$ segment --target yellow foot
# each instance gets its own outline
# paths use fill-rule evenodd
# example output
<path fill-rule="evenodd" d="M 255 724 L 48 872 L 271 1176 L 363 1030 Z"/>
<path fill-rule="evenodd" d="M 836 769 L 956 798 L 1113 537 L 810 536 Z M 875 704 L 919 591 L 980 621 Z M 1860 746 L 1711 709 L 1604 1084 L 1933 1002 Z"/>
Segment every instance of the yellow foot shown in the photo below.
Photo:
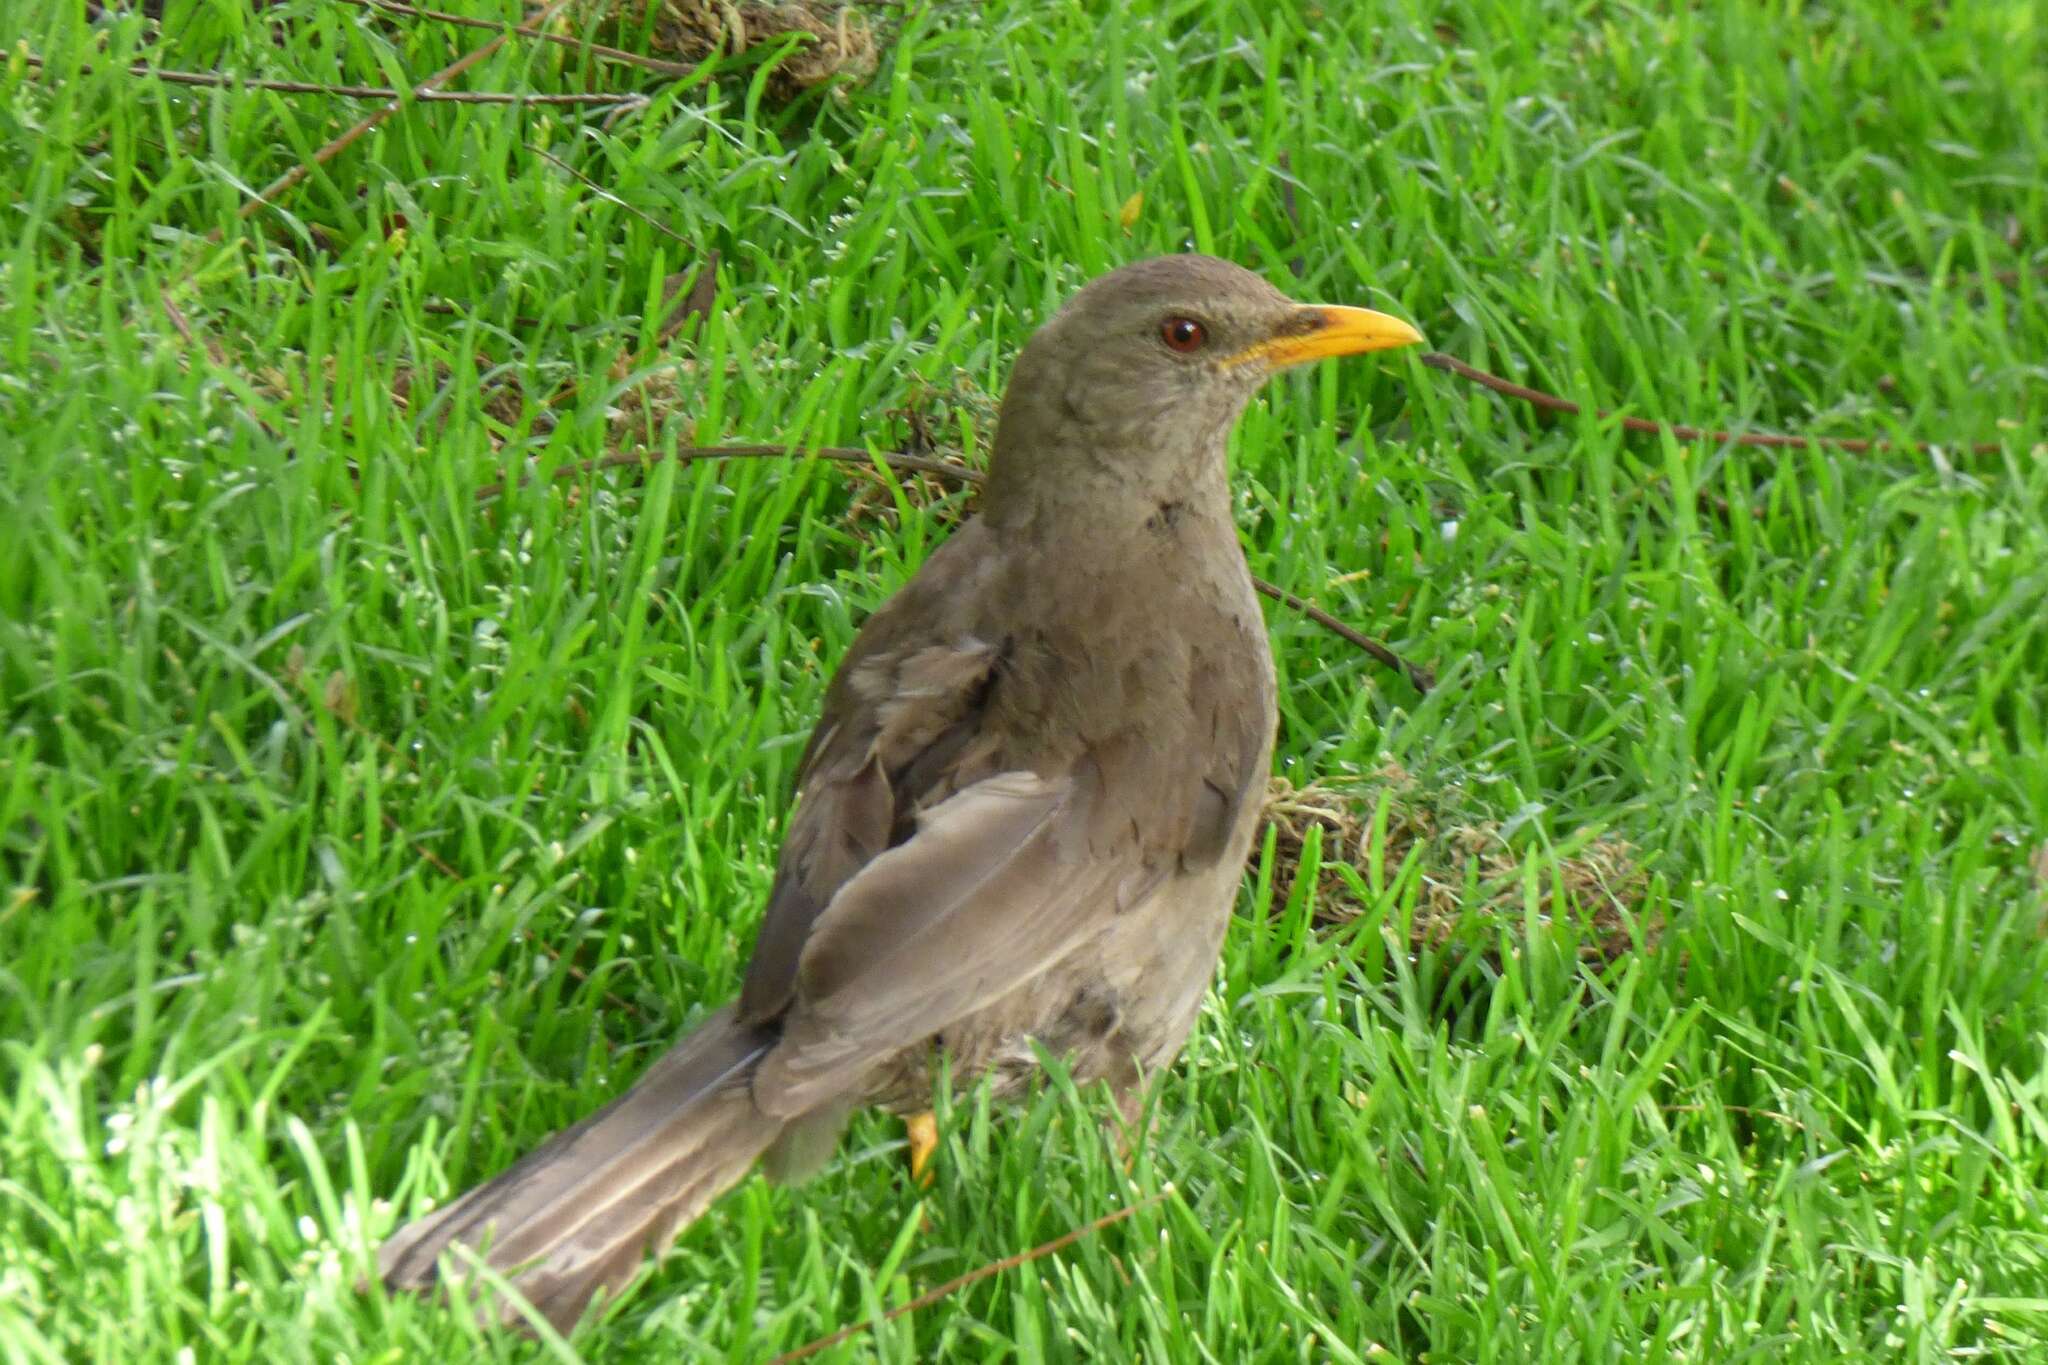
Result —
<path fill-rule="evenodd" d="M 906 1119 L 906 1133 L 910 1156 L 911 1177 L 920 1188 L 927 1188 L 933 1183 L 934 1173 L 929 1169 L 938 1145 L 938 1132 L 935 1115 L 932 1111 L 924 1111 Z"/>

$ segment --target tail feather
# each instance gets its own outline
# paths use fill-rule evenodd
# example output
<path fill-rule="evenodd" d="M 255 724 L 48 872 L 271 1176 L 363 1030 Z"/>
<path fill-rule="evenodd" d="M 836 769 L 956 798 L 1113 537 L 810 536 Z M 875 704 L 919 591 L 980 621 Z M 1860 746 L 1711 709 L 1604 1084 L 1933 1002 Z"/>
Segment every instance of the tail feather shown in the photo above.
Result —
<path fill-rule="evenodd" d="M 395 1233 L 379 1251 L 379 1275 L 393 1289 L 428 1289 L 440 1282 L 440 1255 L 457 1242 L 475 1249 L 559 1329 L 572 1327 L 598 1290 L 617 1291 L 651 1251 L 662 1249 L 718 1196 L 742 1178 L 785 1127 L 756 1110 L 747 1082 L 773 1036 L 738 1024 L 728 1009 L 713 1016 L 662 1058 L 621 1098 L 550 1140 L 493 1179 Z"/>

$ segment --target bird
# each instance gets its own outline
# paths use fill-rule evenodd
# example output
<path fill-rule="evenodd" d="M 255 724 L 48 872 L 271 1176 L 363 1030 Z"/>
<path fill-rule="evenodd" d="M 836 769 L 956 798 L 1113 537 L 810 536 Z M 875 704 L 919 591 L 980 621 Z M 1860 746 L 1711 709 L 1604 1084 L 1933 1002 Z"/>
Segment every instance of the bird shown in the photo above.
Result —
<path fill-rule="evenodd" d="M 1032 1085 L 1044 1049 L 1081 1085 L 1105 1084 L 1127 1117 L 1141 1112 L 1145 1083 L 1177 1058 L 1211 980 L 1256 829 L 1276 731 L 1276 672 L 1234 518 L 1226 445 L 1239 416 L 1270 375 L 1306 361 L 1418 344 L 1410 324 L 1368 308 L 1298 304 L 1254 272 L 1212 256 L 1181 253 L 1136 261 L 1089 281 L 1028 339 L 1011 368 L 979 507 L 861 627 L 832 678 L 796 774 L 796 799 L 738 999 L 710 1013 L 621 1096 L 487 1181 L 395 1232 L 378 1251 L 378 1274 L 389 1290 L 448 1290 L 481 1259 L 558 1330 L 567 1331 L 759 1163 L 773 1180 L 799 1181 L 828 1161 L 851 1111 L 867 1105 L 910 1115 L 927 1109 L 941 1069 L 1014 1098 Z"/>

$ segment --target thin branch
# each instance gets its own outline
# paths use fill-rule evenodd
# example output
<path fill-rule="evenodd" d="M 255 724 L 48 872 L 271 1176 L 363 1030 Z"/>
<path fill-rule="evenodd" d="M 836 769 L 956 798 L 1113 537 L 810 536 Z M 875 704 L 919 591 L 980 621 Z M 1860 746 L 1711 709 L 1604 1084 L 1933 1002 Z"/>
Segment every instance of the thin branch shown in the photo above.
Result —
<path fill-rule="evenodd" d="M 515 33 L 612 61 L 680 78 L 688 78 L 699 74 L 703 64 L 679 63 L 590 42 L 567 35 L 541 31 L 535 24 L 512 26 L 499 21 L 421 8 L 391 0 L 336 0 L 340 3 L 395 15 L 420 18 L 452 25 Z"/>
<path fill-rule="evenodd" d="M 1170 1183 L 1155 1194 L 1103 1216 L 1036 1247 L 1012 1255 L 959 1276 L 876 1318 L 856 1323 L 772 1359 L 767 1365 L 791 1365 L 842 1343 L 863 1332 L 929 1306 L 970 1285 L 1053 1254 L 1163 1201 L 1175 1192 Z"/>
<path fill-rule="evenodd" d="M 1855 288 L 1866 285 L 1893 289 L 1932 288 L 1936 281 L 1930 275 L 1910 268 L 1897 273 L 1871 268 L 1864 269 L 1856 280 L 1844 280 L 1831 273 L 1802 279 L 1791 271 L 1751 266 L 1740 274 L 1718 269 L 1701 272 L 1705 278 L 1717 284 L 1747 283 L 1760 276 L 1813 295 L 1841 288 Z M 1956 272 L 1943 277 L 1942 283 L 1949 288 L 1980 292 L 1996 287 L 2016 287 L 2024 275 L 2048 279 L 2048 262 L 2023 269 L 2004 269 L 1987 272 Z"/>
<path fill-rule="evenodd" d="M 683 464 L 722 459 L 795 459 L 812 458 L 839 463 L 870 466 L 878 459 L 895 470 L 926 474 L 969 487 L 980 487 L 987 477 L 980 471 L 938 460 L 894 452 L 872 452 L 859 448 L 826 446 L 815 448 L 766 444 L 737 444 L 729 446 L 680 447 L 668 454 L 624 453 L 557 467 L 549 476 L 554 481 L 617 468 L 645 467 L 668 460 Z M 481 503 L 502 495 L 508 488 L 503 480 L 477 488 L 474 498 Z M 511 486 L 522 487 L 534 481 L 521 476 Z"/>
<path fill-rule="evenodd" d="M 252 89 L 291 94 L 309 94 L 341 98 L 396 100 L 404 99 L 409 92 L 390 87 L 354 85 L 339 85 L 250 77 L 228 72 L 190 71 L 160 67 L 138 62 L 124 68 L 129 77 L 156 79 L 173 84 L 211 88 Z M 641 95 L 594 92 L 556 94 L 482 91 L 448 91 L 419 89 L 409 93 L 418 102 L 493 105 L 573 106 L 630 104 L 644 99 Z M 30 55 L 24 59 L 29 66 L 43 70 L 47 65 L 41 57 Z M 80 67 L 80 75 L 91 75 L 93 67 Z"/>
<path fill-rule="evenodd" d="M 1668 433 L 1680 441 L 1704 441 L 1765 448 L 1835 449 L 1858 453 L 1908 449 L 1922 454 L 1935 452 L 1939 443 L 1916 441 L 1902 445 L 1881 439 L 1794 435 L 1713 430 L 1626 416 L 1618 418 L 1625 430 L 1648 434 Z M 1446 354 L 1433 352 L 1420 356 L 1421 364 L 1478 383 L 1493 391 L 1546 410 L 1577 416 L 1583 409 L 1575 402 L 1501 378 Z M 2004 449 L 2002 442 L 1979 442 L 1952 448 L 1975 455 L 1996 454 Z M 1615 416 L 1610 410 L 1596 409 L 1595 415 L 1603 420 Z"/>
<path fill-rule="evenodd" d="M 311 160 L 297 165 L 242 206 L 237 217 L 246 220 L 304 179 L 316 168 L 383 123 L 405 106 L 407 97 L 393 99 L 376 109 L 315 152 Z M 423 81 L 408 94 L 413 99 L 422 98 L 493 55 L 513 34 L 513 30 L 506 30 Z M 570 0 L 549 0 L 548 4 L 529 19 L 522 27 L 535 27 L 545 23 L 568 4 Z M 221 228 L 215 228 L 208 238 L 217 242 L 225 236 Z"/>
<path fill-rule="evenodd" d="M 714 248 L 702 258 L 689 278 L 687 293 L 683 292 L 679 272 L 668 279 L 660 308 L 668 316 L 661 324 L 656 340 L 658 345 L 670 341 L 692 317 L 707 319 L 715 302 L 715 277 L 721 254 Z M 607 189 L 566 161 L 528 142 L 526 149 L 556 166 L 601 198 L 616 205 L 693 252 L 697 249 L 690 240 L 655 217 Z M 672 308 L 680 292 L 682 296 L 679 306 Z M 632 363 L 636 368 L 640 360 L 637 355 Z"/>
<path fill-rule="evenodd" d="M 879 460 L 894 471 L 920 473 L 967 487 L 979 487 L 986 482 L 986 474 L 964 466 L 899 452 L 873 452 L 854 447 L 796 447 L 762 444 L 680 448 L 660 456 L 643 453 L 617 454 L 555 468 L 549 477 L 559 480 L 611 469 L 647 466 L 667 459 L 686 464 L 702 461 L 733 458 L 810 458 L 855 465 L 870 465 Z M 1406 676 L 1418 691 L 1426 693 L 1434 687 L 1434 672 L 1404 659 L 1381 642 L 1368 637 L 1312 603 L 1276 585 L 1255 577 L 1252 582 L 1259 593 L 1303 614 L 1365 652 L 1381 664 Z M 508 482 L 502 481 L 479 487 L 474 496 L 479 503 L 503 495 Z M 523 486 L 532 480 L 520 477 L 512 486 Z"/>
<path fill-rule="evenodd" d="M 553 164 L 580 182 L 590 191 L 639 218 L 657 231 L 694 250 L 693 244 L 678 232 L 628 201 L 608 190 L 567 162 L 543 149 L 529 143 L 524 145 L 529 152 Z"/>
<path fill-rule="evenodd" d="M 210 336 L 202 339 L 197 336 L 185 315 L 173 299 L 170 288 L 164 288 L 159 295 L 160 305 L 175 329 L 189 346 L 204 349 L 208 357 L 217 369 L 227 369 L 228 360 L 224 350 L 219 343 Z"/>
<path fill-rule="evenodd" d="M 1254 586 L 1260 593 L 1301 613 L 1317 624 L 1364 651 L 1385 667 L 1404 674 L 1419 693 L 1429 693 L 1437 682 L 1432 670 L 1403 658 L 1382 643 L 1359 632 L 1312 602 L 1276 585 L 1254 578 Z"/>
<path fill-rule="evenodd" d="M 445 877 L 459 884 L 467 880 L 451 864 L 410 835 L 396 818 L 387 811 L 381 811 L 382 820 L 387 830 L 405 840 L 411 849 L 424 861 L 433 867 Z"/>

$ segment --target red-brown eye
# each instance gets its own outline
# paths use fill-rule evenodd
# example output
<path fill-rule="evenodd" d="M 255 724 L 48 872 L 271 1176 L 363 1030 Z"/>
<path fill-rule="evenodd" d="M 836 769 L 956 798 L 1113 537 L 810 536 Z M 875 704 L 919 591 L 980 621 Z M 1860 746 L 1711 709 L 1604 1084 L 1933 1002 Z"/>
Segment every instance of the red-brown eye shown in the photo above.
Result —
<path fill-rule="evenodd" d="M 1208 339 L 1206 329 L 1199 321 L 1185 317 L 1170 317 L 1161 323 L 1161 338 L 1169 348 L 1177 353 L 1188 354 L 1201 350 L 1206 344 Z"/>

